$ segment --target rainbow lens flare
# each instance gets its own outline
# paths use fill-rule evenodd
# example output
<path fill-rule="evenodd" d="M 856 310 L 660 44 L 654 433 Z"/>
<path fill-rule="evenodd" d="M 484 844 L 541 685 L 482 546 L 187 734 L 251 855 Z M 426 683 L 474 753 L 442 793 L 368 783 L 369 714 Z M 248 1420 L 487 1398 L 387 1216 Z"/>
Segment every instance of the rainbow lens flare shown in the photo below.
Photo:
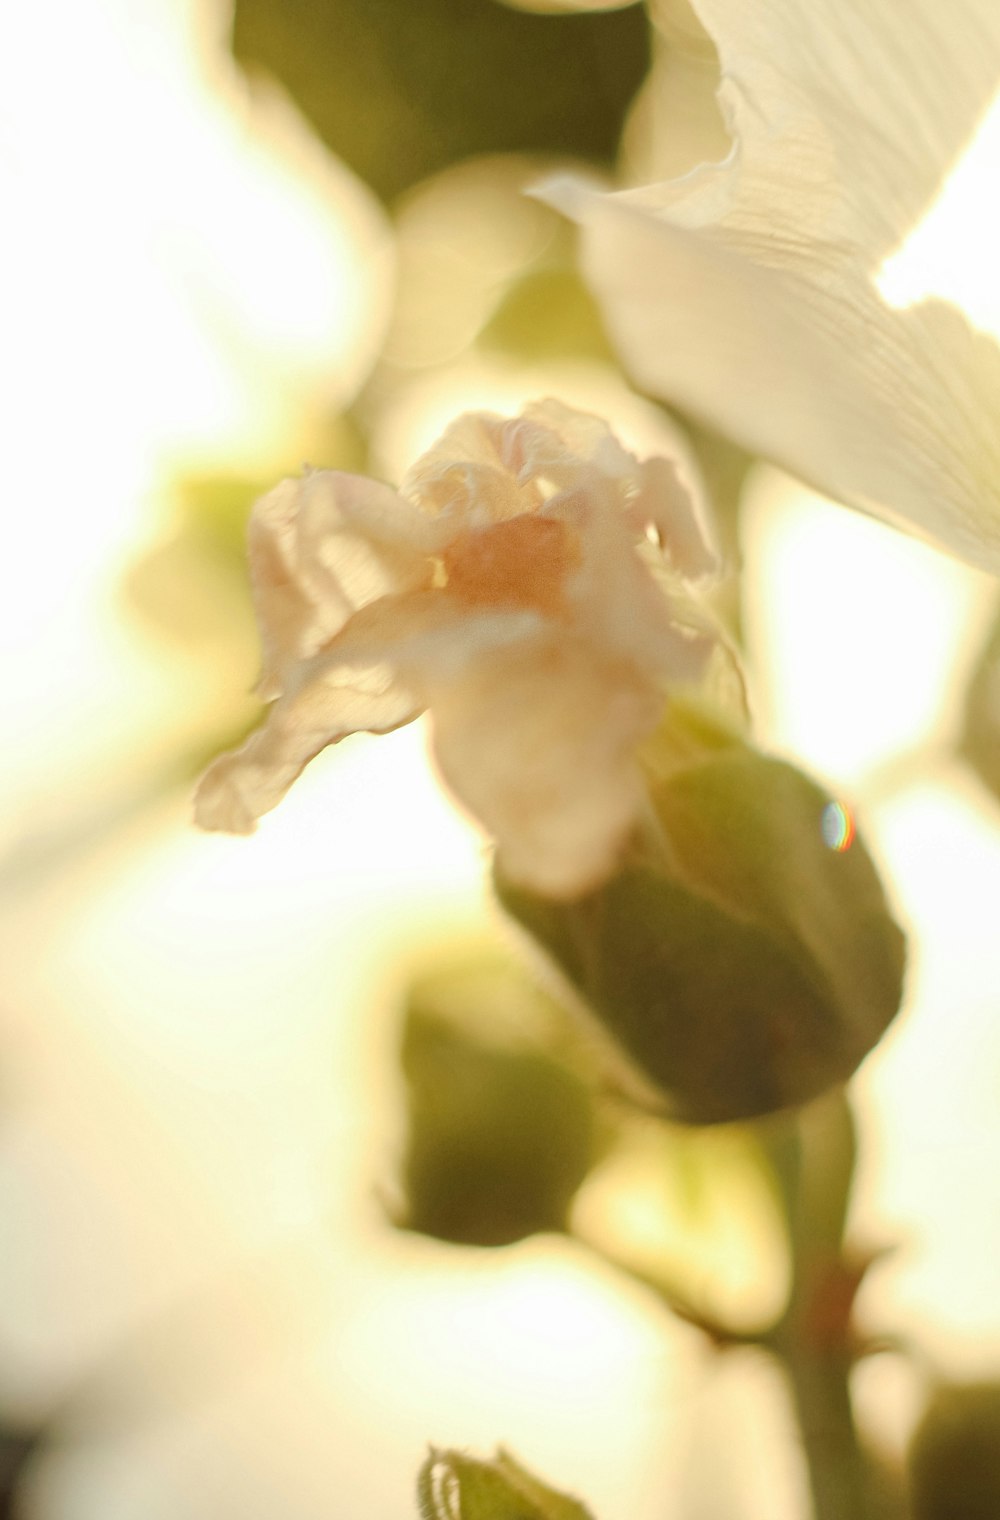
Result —
<path fill-rule="evenodd" d="M 821 822 L 821 830 L 824 841 L 829 848 L 838 852 L 847 851 L 855 836 L 855 827 L 852 815 L 844 804 L 836 800 L 827 804 L 823 811 Z"/>

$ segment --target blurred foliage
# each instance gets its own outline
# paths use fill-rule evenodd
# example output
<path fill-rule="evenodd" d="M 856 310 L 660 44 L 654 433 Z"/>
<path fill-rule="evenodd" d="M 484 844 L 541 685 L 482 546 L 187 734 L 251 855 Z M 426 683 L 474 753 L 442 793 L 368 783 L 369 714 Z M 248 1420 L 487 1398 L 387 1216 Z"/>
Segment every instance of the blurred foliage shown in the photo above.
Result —
<path fill-rule="evenodd" d="M 45 1432 L 20 1429 L 16 1427 L 0 1426 L 0 1520 L 13 1520 L 20 1513 L 24 1476 L 29 1463 L 42 1444 Z"/>
<path fill-rule="evenodd" d="M 598 891 L 572 903 L 549 902 L 498 878 L 501 903 L 546 947 L 641 1073 L 664 1093 L 670 1115 L 685 1122 L 712 1123 L 745 1118 L 800 1104 L 848 1078 L 884 1032 L 900 1005 L 905 954 L 903 937 L 889 913 L 875 869 L 859 839 L 837 851 L 823 839 L 829 796 L 792 766 L 759 754 L 734 735 L 704 735 L 704 723 L 675 705 L 651 754 L 653 819 L 650 834 L 619 874 Z M 682 758 L 692 744 L 703 746 L 701 759 Z"/>
<path fill-rule="evenodd" d="M 583 357 L 613 363 L 614 355 L 595 301 L 581 279 L 567 249 L 567 257 L 561 262 L 546 260 L 529 269 L 510 286 L 492 317 L 479 336 L 481 345 L 509 352 L 526 361 L 539 361 L 551 358 Z"/>
<path fill-rule="evenodd" d="M 998 618 L 976 665 L 967 695 L 963 731 L 960 743 L 961 753 L 996 798 L 1000 799 L 1000 618 Z"/>
<path fill-rule="evenodd" d="M 594 1161 L 599 1147 L 599 1131 L 592 1090 L 554 1037 L 566 1015 L 512 961 L 493 957 L 453 964 L 418 980 L 411 988 L 406 1009 L 402 1056 L 408 1103 L 408 1136 L 402 1174 L 405 1203 L 401 1224 L 445 1241 L 486 1246 L 507 1245 L 537 1232 L 563 1230 L 572 1197 Z"/>
<path fill-rule="evenodd" d="M 501 1449 L 491 1462 L 477 1459 L 455 1450 L 430 1452 L 418 1475 L 417 1491 L 421 1520 L 591 1520 L 590 1512 L 578 1501 L 556 1491 L 523 1468 L 510 1454 Z"/>
<path fill-rule="evenodd" d="M 914 1435 L 909 1455 L 911 1498 L 913 1520 L 996 1520 L 1000 1513 L 1000 1385 L 993 1383 L 944 1386 L 936 1391 Z"/>
<path fill-rule="evenodd" d="M 175 484 L 173 502 L 174 532 L 135 564 L 126 577 L 124 591 L 133 609 L 160 631 L 175 640 L 197 646 L 219 640 L 254 639 L 246 556 L 246 528 L 254 501 L 273 487 L 281 475 L 298 474 L 306 461 L 320 467 L 362 471 L 368 462 L 365 440 L 355 423 L 347 416 L 335 418 L 307 435 L 304 452 L 279 461 L 266 475 L 231 473 L 180 476 Z"/>
<path fill-rule="evenodd" d="M 758 1124 L 685 1128 L 621 1106 L 613 1145 L 585 1181 L 573 1205 L 573 1235 L 655 1294 L 675 1313 L 706 1331 L 718 1346 L 765 1337 L 785 1309 L 790 1285 L 789 1244 L 779 1192 Z"/>
<path fill-rule="evenodd" d="M 603 14 L 530 15 L 488 0 L 236 0 L 232 50 L 241 64 L 270 71 L 289 91 L 329 148 L 386 200 L 448 164 L 477 153 L 517 150 L 579 156 L 611 163 L 627 108 L 649 67 L 649 26 L 641 6 Z"/>
<path fill-rule="evenodd" d="M 253 501 L 274 482 L 237 476 L 221 475 L 183 479 L 178 483 L 175 500 L 176 527 L 172 535 L 137 562 L 126 576 L 125 592 L 132 607 L 158 630 L 176 640 L 197 646 L 234 635 L 234 623 L 249 639 L 252 627 L 245 543 L 246 526 Z"/>

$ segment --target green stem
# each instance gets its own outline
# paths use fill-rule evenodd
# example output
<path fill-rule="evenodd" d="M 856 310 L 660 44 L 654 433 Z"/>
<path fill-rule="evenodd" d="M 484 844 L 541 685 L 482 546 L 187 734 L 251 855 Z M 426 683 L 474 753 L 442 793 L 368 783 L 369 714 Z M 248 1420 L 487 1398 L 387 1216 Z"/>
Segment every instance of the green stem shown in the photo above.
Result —
<path fill-rule="evenodd" d="M 800 1112 L 792 1130 L 787 1123 L 771 1132 L 769 1150 L 783 1198 L 792 1252 L 792 1289 L 786 1313 L 767 1341 L 788 1375 L 807 1463 L 816 1520 L 873 1520 L 873 1492 L 868 1462 L 858 1438 L 848 1385 L 853 1356 L 851 1308 L 858 1277 L 842 1254 L 843 1234 L 855 1157 L 853 1121 L 843 1092 L 838 1092 Z"/>
<path fill-rule="evenodd" d="M 792 1334 L 776 1346 L 790 1383 L 808 1470 L 816 1520 L 868 1520 L 872 1516 L 871 1483 L 866 1459 L 858 1443 L 849 1390 L 849 1363 L 845 1358 L 817 1353 Z"/>

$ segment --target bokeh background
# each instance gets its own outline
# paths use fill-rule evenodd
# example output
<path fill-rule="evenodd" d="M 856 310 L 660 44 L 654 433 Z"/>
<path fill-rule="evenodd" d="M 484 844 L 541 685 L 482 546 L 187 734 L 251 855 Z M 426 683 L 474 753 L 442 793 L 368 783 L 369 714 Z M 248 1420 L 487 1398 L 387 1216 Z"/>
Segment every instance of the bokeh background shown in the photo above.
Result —
<path fill-rule="evenodd" d="M 0 621 L 5 693 L 0 769 L 0 1514 L 31 1520 L 394 1520 L 413 1513 L 412 1480 L 428 1441 L 488 1451 L 500 1440 L 607 1519 L 805 1520 L 807 1495 L 780 1378 L 758 1352 L 715 1355 L 697 1333 L 570 1239 L 550 1234 L 492 1252 L 396 1231 L 388 1219 L 404 1134 L 399 1015 L 409 976 L 458 943 L 492 944 L 499 933 L 484 884 L 485 843 L 439 791 L 418 724 L 382 739 L 354 738 L 321 758 L 250 841 L 197 835 L 188 796 L 201 762 L 254 721 L 255 642 L 241 557 L 242 528 L 255 493 L 306 461 L 397 477 L 455 412 L 552 394 L 605 415 L 636 448 L 681 447 L 698 459 L 716 494 L 735 580 L 727 609 L 743 629 L 760 738 L 813 771 L 855 808 L 913 943 L 905 1011 L 854 1083 L 863 1141 L 852 1228 L 862 1245 L 893 1247 L 866 1279 L 860 1313 L 887 1348 L 858 1371 L 858 1405 L 880 1450 L 900 1452 L 929 1378 L 1000 1374 L 1000 978 L 996 683 L 986 651 L 998 596 L 988 579 L 817 497 L 630 390 L 574 269 L 571 232 L 524 188 L 567 164 L 618 184 L 671 174 L 725 151 L 712 47 L 681 0 L 620 7 L 464 0 L 192 0 L 58 0 L 0 15 L 0 307 L 5 523 Z M 708 1141 L 726 1187 L 670 1197 L 667 1246 L 686 1271 L 746 1309 L 774 1294 L 775 1244 L 724 1138 Z M 1000 328 L 968 227 L 998 161 L 991 127 L 887 278 L 901 301 L 937 288 Z M 619 1179 L 596 1176 L 577 1202 L 577 1234 L 603 1219 L 653 1250 L 666 1228 Z"/>

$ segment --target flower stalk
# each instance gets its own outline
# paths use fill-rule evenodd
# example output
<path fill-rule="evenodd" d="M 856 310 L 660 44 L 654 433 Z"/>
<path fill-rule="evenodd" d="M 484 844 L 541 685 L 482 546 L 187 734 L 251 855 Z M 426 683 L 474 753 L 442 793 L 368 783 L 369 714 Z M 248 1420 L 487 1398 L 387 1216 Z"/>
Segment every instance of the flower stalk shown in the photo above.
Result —
<path fill-rule="evenodd" d="M 842 1088 L 797 1114 L 793 1127 L 783 1125 L 768 1137 L 768 1146 L 785 1213 L 791 1250 L 792 1282 L 787 1310 L 764 1342 L 785 1369 L 799 1427 L 816 1520 L 875 1520 L 873 1481 L 869 1461 L 860 1442 L 852 1406 L 849 1381 L 856 1354 L 852 1309 L 862 1273 L 843 1253 L 843 1234 L 856 1154 L 853 1120 Z"/>

